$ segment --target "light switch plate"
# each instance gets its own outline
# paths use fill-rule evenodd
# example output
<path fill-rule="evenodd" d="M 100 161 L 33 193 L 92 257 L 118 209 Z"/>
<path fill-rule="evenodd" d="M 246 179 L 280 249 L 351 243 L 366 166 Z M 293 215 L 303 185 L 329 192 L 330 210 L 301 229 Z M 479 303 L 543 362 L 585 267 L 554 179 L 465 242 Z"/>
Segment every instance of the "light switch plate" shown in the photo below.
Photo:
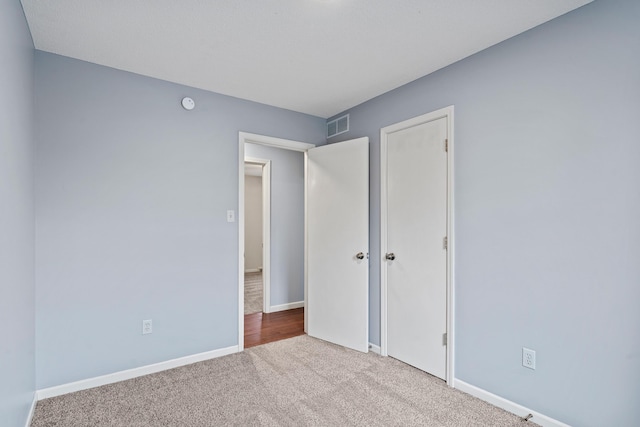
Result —
<path fill-rule="evenodd" d="M 143 320 L 142 325 L 142 334 L 149 334 L 153 332 L 152 325 L 152 320 L 150 319 L 146 320 Z"/>

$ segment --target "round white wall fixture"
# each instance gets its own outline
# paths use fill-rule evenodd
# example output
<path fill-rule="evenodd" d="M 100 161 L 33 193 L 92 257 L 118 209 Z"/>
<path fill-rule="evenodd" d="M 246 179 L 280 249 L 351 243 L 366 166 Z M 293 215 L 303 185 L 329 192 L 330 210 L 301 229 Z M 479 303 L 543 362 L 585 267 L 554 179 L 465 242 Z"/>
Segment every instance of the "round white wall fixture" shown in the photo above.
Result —
<path fill-rule="evenodd" d="M 195 107 L 195 103 L 193 99 L 189 97 L 184 97 L 181 102 L 183 107 L 187 110 L 193 110 Z"/>

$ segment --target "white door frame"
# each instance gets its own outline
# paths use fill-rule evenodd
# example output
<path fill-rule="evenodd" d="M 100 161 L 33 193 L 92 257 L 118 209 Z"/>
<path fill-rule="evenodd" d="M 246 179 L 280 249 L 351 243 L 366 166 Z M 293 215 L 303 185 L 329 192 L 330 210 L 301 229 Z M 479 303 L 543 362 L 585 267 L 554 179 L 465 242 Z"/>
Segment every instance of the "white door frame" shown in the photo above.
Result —
<path fill-rule="evenodd" d="M 238 148 L 239 152 L 238 161 L 238 171 L 239 177 L 238 196 L 238 267 L 238 351 L 244 351 L 244 253 L 245 249 L 244 240 L 244 214 L 245 208 L 244 204 L 245 184 L 244 176 L 245 150 L 245 143 L 251 143 L 302 152 L 304 153 L 305 171 L 305 181 L 306 179 L 307 150 L 316 146 L 308 143 L 243 132 L 239 132 L 239 141 Z M 307 277 L 306 274 L 306 182 L 305 185 L 305 250 L 304 283 L 305 291 L 304 300 L 305 308 L 307 303 L 306 298 Z M 306 308 L 305 310 L 305 331 L 306 329 Z M 263 268 L 267 265 L 263 263 Z M 263 256 L 266 252 L 264 249 Z M 265 248 L 267 243 L 265 240 Z"/>
<path fill-rule="evenodd" d="M 271 239 L 270 215 L 271 209 L 271 160 L 249 157 L 245 157 L 244 163 L 258 164 L 262 166 L 261 184 L 262 196 L 262 270 L 263 294 L 263 312 L 267 313 L 271 312 L 270 295 L 270 271 L 271 247 L 270 243 Z"/>
<path fill-rule="evenodd" d="M 382 128 L 380 132 L 380 167 L 381 181 L 380 194 L 381 208 L 380 219 L 381 223 L 380 238 L 381 257 L 380 262 L 381 298 L 381 355 L 388 356 L 387 323 L 387 263 L 383 256 L 388 252 L 387 243 L 387 212 L 386 208 L 388 199 L 387 186 L 387 158 L 388 138 L 389 134 L 442 118 L 447 118 L 448 151 L 447 160 L 447 255 L 447 278 L 446 282 L 447 292 L 447 338 L 446 383 L 454 388 L 454 306 L 455 285 L 454 274 L 454 263 L 455 257 L 454 246 L 455 242 L 454 233 L 454 136 L 453 131 L 454 107 L 450 106 Z"/>

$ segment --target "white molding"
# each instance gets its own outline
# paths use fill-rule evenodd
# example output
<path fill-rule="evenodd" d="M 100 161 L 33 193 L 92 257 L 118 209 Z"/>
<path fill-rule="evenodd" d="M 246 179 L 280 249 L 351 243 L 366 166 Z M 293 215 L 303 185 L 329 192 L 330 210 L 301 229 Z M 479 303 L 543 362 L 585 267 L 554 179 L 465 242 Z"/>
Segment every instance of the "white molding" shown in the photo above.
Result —
<path fill-rule="evenodd" d="M 295 302 L 289 303 L 273 306 L 270 307 L 270 311 L 271 313 L 293 309 L 304 307 L 305 303 L 304 301 L 297 301 L 299 302 Z"/>
<path fill-rule="evenodd" d="M 244 272 L 247 273 L 257 273 L 263 270 L 261 268 L 257 268 L 255 269 L 245 269 Z"/>
<path fill-rule="evenodd" d="M 455 342 L 454 338 L 455 334 L 455 266 L 455 212 L 454 181 L 454 155 L 455 151 L 454 124 L 454 106 L 452 105 L 440 111 L 446 112 L 447 120 L 448 145 L 447 166 L 447 198 L 448 202 L 447 233 L 448 246 L 447 255 L 447 356 L 447 383 L 453 386 L 455 375 Z"/>
<path fill-rule="evenodd" d="M 455 381 L 455 388 L 460 390 L 482 400 L 523 418 L 530 414 L 534 416 L 529 420 L 543 427 L 570 427 L 569 425 L 523 406 L 465 382 L 456 378 Z"/>
<path fill-rule="evenodd" d="M 454 210 L 454 106 L 450 106 L 385 127 L 380 130 L 380 252 L 381 309 L 381 332 L 381 355 L 388 356 L 387 315 L 387 265 L 383 255 L 387 250 L 387 199 L 388 195 L 387 182 L 387 143 L 389 134 L 441 118 L 447 118 L 447 134 L 448 144 L 447 167 L 447 235 L 448 239 L 447 262 L 447 353 L 446 380 L 447 384 L 452 385 L 455 377 L 455 342 L 454 338 L 455 334 L 455 303 L 454 299 L 455 291 L 454 265 L 455 261 Z"/>
<path fill-rule="evenodd" d="M 381 354 L 381 350 L 380 346 L 370 343 L 369 344 L 369 351 L 376 354 L 380 355 Z"/>
<path fill-rule="evenodd" d="M 238 216 L 238 285 L 238 351 L 244 351 L 244 292 L 245 240 L 244 220 L 245 202 L 245 177 L 244 172 L 245 154 L 245 140 L 242 132 L 240 132 L 239 137 L 238 152 L 239 150 L 238 159 Z"/>
<path fill-rule="evenodd" d="M 244 241 L 244 179 L 245 143 L 249 143 L 296 151 L 303 152 L 305 156 L 305 201 L 306 199 L 306 151 L 316 145 L 307 143 L 262 135 L 245 132 L 239 132 L 238 163 L 239 184 L 238 193 L 239 197 L 238 202 L 238 292 L 238 351 L 244 351 Z M 268 260 L 263 259 L 263 271 L 265 280 L 270 280 L 269 275 L 270 267 L 266 263 Z M 305 260 L 305 300 L 306 298 L 306 258 Z M 262 307 L 269 309 L 269 313 L 273 311 L 274 307 Z M 306 218 L 305 220 L 305 243 L 306 241 Z M 306 309 L 305 311 L 305 332 L 306 330 Z M 271 297 L 265 293 L 266 299 Z M 306 215 L 306 200 L 305 202 L 305 217 Z M 305 244 L 305 259 L 306 257 L 306 242 Z M 270 283 L 268 289 L 270 292 Z"/>
<path fill-rule="evenodd" d="M 307 143 L 262 135 L 243 132 L 239 132 L 240 139 L 244 142 L 270 146 L 296 151 L 304 152 L 311 148 L 315 147 L 315 145 Z"/>
<path fill-rule="evenodd" d="M 388 137 L 384 130 L 387 128 L 382 128 L 380 132 L 380 252 L 379 256 L 380 262 L 380 339 L 381 355 L 386 357 L 388 354 L 387 344 L 388 340 L 387 333 L 387 283 L 388 265 L 385 259 L 388 245 L 387 240 L 388 223 L 387 212 L 388 199 L 387 178 L 387 160 L 388 152 L 387 148 L 388 144 L 387 141 Z"/>
<path fill-rule="evenodd" d="M 307 299 L 308 291 L 308 178 L 308 152 L 304 152 L 304 157 L 304 262 L 304 273 L 303 283 L 304 289 L 304 312 L 303 329 L 305 333 L 308 333 L 308 303 Z"/>
<path fill-rule="evenodd" d="M 270 295 L 271 281 L 271 193 L 271 160 L 267 160 L 263 165 L 263 177 L 262 182 L 263 200 L 262 211 L 263 227 L 263 276 L 263 310 L 267 313 L 271 303 Z"/>
<path fill-rule="evenodd" d="M 239 352 L 237 345 L 169 360 L 162 362 L 100 376 L 48 388 L 37 390 L 37 399 L 40 400 L 101 386 L 155 373 L 194 363 L 216 358 Z"/>
<path fill-rule="evenodd" d="M 34 392 L 32 401 L 28 415 L 25 423 L 25 427 L 30 427 L 31 425 L 32 420 L 35 413 L 36 405 L 38 400 L 38 396 L 37 392 Z"/>

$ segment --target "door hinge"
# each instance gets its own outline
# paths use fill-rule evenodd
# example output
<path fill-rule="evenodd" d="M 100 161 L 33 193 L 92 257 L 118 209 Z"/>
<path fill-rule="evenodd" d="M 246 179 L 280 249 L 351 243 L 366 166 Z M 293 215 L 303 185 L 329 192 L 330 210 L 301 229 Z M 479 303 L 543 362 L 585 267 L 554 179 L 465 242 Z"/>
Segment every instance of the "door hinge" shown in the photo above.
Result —
<path fill-rule="evenodd" d="M 447 333 L 444 333 L 443 336 L 443 340 L 442 344 L 443 346 L 447 346 Z"/>
<path fill-rule="evenodd" d="M 448 237 L 445 236 L 443 239 L 443 249 L 447 250 L 448 248 Z"/>
<path fill-rule="evenodd" d="M 445 143 L 444 148 L 445 146 L 445 152 L 448 152 L 448 139 L 445 139 Z"/>

